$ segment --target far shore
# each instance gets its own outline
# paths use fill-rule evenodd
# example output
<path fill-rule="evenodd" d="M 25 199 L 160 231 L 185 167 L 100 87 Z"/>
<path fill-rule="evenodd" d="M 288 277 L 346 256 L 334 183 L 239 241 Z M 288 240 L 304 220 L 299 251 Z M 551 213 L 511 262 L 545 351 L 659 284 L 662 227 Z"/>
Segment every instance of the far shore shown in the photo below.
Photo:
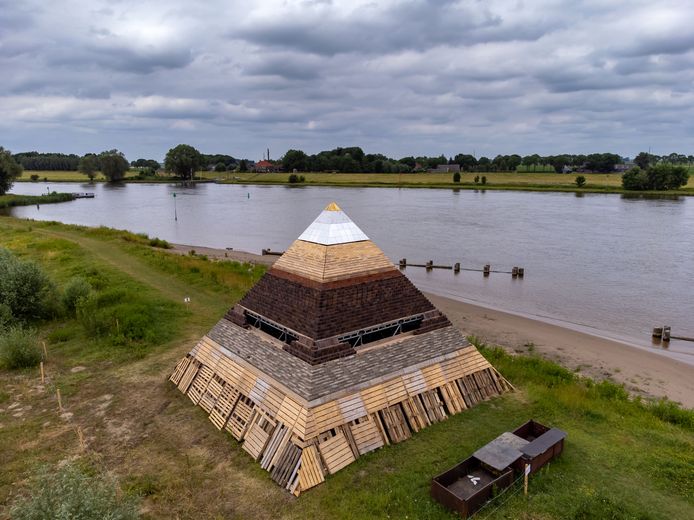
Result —
<path fill-rule="evenodd" d="M 487 344 L 500 346 L 511 352 L 522 353 L 535 352 L 580 374 L 597 380 L 608 379 L 621 383 L 634 395 L 657 398 L 666 397 L 688 408 L 694 408 L 694 366 L 636 346 L 589 334 L 535 319 L 448 298 L 426 292 L 427 297 L 448 316 L 452 323 L 467 335 L 475 336 Z M 190 254 L 191 250 L 214 259 L 247 262 L 272 265 L 278 257 L 245 252 L 179 244 L 172 244 L 171 252 L 177 254 Z"/>
<path fill-rule="evenodd" d="M 457 184 L 450 173 L 365 173 L 299 172 L 304 181 L 297 183 L 289 183 L 289 173 L 219 172 L 199 171 L 192 182 L 242 185 L 307 187 L 384 188 L 465 190 L 486 190 L 575 193 L 579 196 L 586 193 L 609 194 L 623 194 L 629 196 L 694 196 L 694 174 L 687 185 L 681 189 L 666 191 L 627 191 L 622 188 L 621 173 L 581 173 L 587 183 L 579 188 L 575 182 L 576 174 L 560 174 L 549 172 L 463 172 Z M 57 183 L 66 182 L 90 183 L 86 176 L 76 171 L 25 171 L 17 182 Z M 121 182 L 128 183 L 177 183 L 181 180 L 167 176 L 139 177 L 137 171 L 131 170 Z M 101 183 L 107 180 L 98 173 L 93 182 Z M 39 176 L 36 180 L 31 180 L 31 175 Z"/>

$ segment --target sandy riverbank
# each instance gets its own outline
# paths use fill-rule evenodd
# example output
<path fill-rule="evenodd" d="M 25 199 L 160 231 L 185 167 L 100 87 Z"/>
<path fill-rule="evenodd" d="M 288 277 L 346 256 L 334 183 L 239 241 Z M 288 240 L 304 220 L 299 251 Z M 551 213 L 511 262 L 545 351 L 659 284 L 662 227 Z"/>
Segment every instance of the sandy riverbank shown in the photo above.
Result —
<path fill-rule="evenodd" d="M 635 394 L 656 397 L 666 397 L 694 409 L 694 366 L 636 347 L 541 321 L 427 293 L 427 297 L 459 328 L 467 335 L 473 335 L 490 344 L 496 344 L 514 352 L 535 352 L 581 374 L 597 379 L 609 378 L 620 383 Z M 188 255 L 191 249 L 210 258 L 242 261 L 270 265 L 279 257 L 265 256 L 239 251 L 215 249 L 197 246 L 173 245 L 172 253 Z"/>

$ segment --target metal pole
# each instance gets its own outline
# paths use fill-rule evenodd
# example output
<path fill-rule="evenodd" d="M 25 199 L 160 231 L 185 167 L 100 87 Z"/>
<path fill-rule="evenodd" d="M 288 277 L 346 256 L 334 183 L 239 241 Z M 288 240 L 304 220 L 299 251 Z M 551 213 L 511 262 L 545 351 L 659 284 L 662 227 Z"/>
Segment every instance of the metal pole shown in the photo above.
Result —
<path fill-rule="evenodd" d="M 175 192 L 173 193 L 174 203 L 175 217 L 175 221 L 177 221 L 177 211 L 176 198 L 176 194 Z"/>

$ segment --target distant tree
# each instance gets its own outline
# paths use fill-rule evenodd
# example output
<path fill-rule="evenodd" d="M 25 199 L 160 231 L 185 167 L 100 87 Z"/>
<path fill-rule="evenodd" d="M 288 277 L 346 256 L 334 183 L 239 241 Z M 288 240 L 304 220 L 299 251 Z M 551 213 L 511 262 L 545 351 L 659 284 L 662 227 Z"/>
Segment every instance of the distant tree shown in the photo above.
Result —
<path fill-rule="evenodd" d="M 487 181 L 487 177 L 486 176 L 482 176 L 480 181 L 482 185 L 486 185 Z"/>
<path fill-rule="evenodd" d="M 646 171 L 645 171 L 638 167 L 634 167 L 627 171 L 622 176 L 622 185 L 625 190 L 647 190 L 649 181 Z"/>
<path fill-rule="evenodd" d="M 459 172 L 455 172 L 453 175 L 453 182 L 456 183 L 460 183 L 461 177 L 461 176 Z"/>
<path fill-rule="evenodd" d="M 454 157 L 455 164 L 456 162 L 463 170 L 468 171 L 473 171 L 477 165 L 477 159 L 473 155 L 465 154 L 459 154 Z"/>
<path fill-rule="evenodd" d="M 248 171 L 248 167 L 247 162 L 245 159 L 241 159 L 239 163 L 239 172 L 246 172 Z"/>
<path fill-rule="evenodd" d="M 191 146 L 186 144 L 179 144 L 167 152 L 164 164 L 165 170 L 184 179 L 193 179 L 195 171 L 199 169 L 202 165 L 203 160 L 202 156 L 198 150 Z"/>
<path fill-rule="evenodd" d="M 580 188 L 584 187 L 586 183 L 586 179 L 585 176 L 581 175 L 577 175 L 575 179 L 575 183 L 578 188 Z"/>
<path fill-rule="evenodd" d="M 400 159 L 399 158 L 399 162 L 406 165 L 411 169 L 414 169 L 416 162 L 414 158 L 415 157 L 409 156 L 408 157 L 404 157 Z"/>
<path fill-rule="evenodd" d="M 160 169 L 161 165 L 156 160 L 140 158 L 138 160 L 131 162 L 131 166 L 139 168 L 150 168 L 156 171 Z"/>
<path fill-rule="evenodd" d="M 95 178 L 96 172 L 99 168 L 99 160 L 96 154 L 89 153 L 91 154 L 87 154 L 81 158 L 79 163 L 78 170 L 82 173 L 88 176 L 91 181 Z"/>
<path fill-rule="evenodd" d="M 216 164 L 215 169 L 216 172 L 222 172 L 226 171 L 226 165 L 222 162 L 220 162 Z"/>
<path fill-rule="evenodd" d="M 483 156 L 477 161 L 477 170 L 480 171 L 485 171 L 485 172 L 490 170 L 491 162 L 492 161 L 488 158 Z"/>
<path fill-rule="evenodd" d="M 289 149 L 282 158 L 282 165 L 285 171 L 290 172 L 295 169 L 298 171 L 308 171 L 308 157 L 306 153 L 300 150 Z"/>
<path fill-rule="evenodd" d="M 115 149 L 114 150 L 106 151 L 99 154 L 98 159 L 99 166 L 102 173 L 110 182 L 116 182 L 123 179 L 129 168 L 129 164 L 122 152 Z"/>
<path fill-rule="evenodd" d="M 480 176 L 478 175 L 477 174 L 474 178 L 475 185 L 476 184 L 478 184 L 480 180 Z"/>
<path fill-rule="evenodd" d="M 12 186 L 14 180 L 22 174 L 22 166 L 16 162 L 9 150 L 6 150 L 0 146 L 0 195 L 4 195 Z"/>
<path fill-rule="evenodd" d="M 586 166 L 588 170 L 606 173 L 614 171 L 614 166 L 621 163 L 622 159 L 619 155 L 610 153 L 599 153 L 595 154 L 591 154 L 586 157 Z"/>
<path fill-rule="evenodd" d="M 645 152 L 641 152 L 635 157 L 634 162 L 637 166 L 643 170 L 647 169 L 653 160 L 653 156 L 650 154 Z"/>
<path fill-rule="evenodd" d="M 650 167 L 647 171 L 649 189 L 654 190 L 664 190 L 677 189 L 687 184 L 689 177 L 687 167 L 665 163 L 660 163 Z"/>

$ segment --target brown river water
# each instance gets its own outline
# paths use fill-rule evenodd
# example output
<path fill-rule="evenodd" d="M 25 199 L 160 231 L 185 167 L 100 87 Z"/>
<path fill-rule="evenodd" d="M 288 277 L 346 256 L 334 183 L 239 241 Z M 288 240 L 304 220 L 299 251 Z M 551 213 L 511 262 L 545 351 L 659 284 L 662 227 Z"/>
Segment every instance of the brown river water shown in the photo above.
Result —
<path fill-rule="evenodd" d="M 202 184 L 191 187 L 162 184 L 93 185 L 77 183 L 15 183 L 12 193 L 37 194 L 50 190 L 74 192 L 94 191 L 97 197 L 68 203 L 12 208 L 12 216 L 94 226 L 102 225 L 144 233 L 176 243 L 259 252 L 263 248 L 283 251 L 330 201 L 336 201 L 375 243 L 396 263 L 402 257 L 415 264 L 433 260 L 435 264 L 450 265 L 459 261 L 463 268 L 481 268 L 485 263 L 505 272 L 518 265 L 526 270 L 524 279 L 513 279 L 510 274 L 493 273 L 486 279 L 480 272 L 433 270 L 410 267 L 405 272 L 420 289 L 452 298 L 517 313 L 648 348 L 662 349 L 651 344 L 651 327 L 670 324 L 673 335 L 694 337 L 694 197 L 630 198 L 618 195 L 422 189 L 259 186 Z M 667 351 L 670 356 L 694 364 L 694 343 L 673 340 Z"/>

